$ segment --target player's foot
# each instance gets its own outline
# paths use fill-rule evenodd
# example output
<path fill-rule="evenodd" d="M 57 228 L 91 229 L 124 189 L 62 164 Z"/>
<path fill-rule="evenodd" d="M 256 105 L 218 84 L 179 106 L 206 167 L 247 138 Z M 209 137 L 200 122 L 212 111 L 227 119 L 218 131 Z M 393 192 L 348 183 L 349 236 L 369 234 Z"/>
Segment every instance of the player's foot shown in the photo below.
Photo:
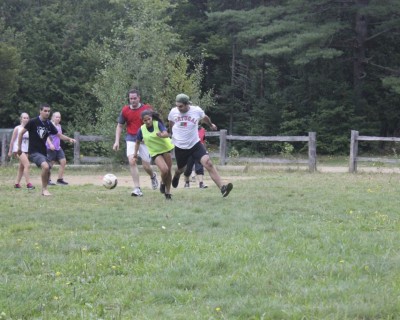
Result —
<path fill-rule="evenodd" d="M 232 183 L 228 183 L 227 185 L 223 185 L 221 188 L 221 193 L 223 197 L 227 197 L 232 189 L 233 189 L 233 187 Z"/>
<path fill-rule="evenodd" d="M 42 196 L 51 196 L 51 193 L 47 190 L 42 190 Z"/>
<path fill-rule="evenodd" d="M 157 174 L 158 173 L 154 172 L 152 178 L 151 176 L 151 181 L 152 189 L 155 190 L 158 188 L 159 183 L 157 179 Z"/>
<path fill-rule="evenodd" d="M 199 188 L 206 189 L 204 188 L 208 188 L 208 186 L 203 183 L 205 182 L 200 182 L 199 184 Z"/>
<path fill-rule="evenodd" d="M 135 188 L 134 188 L 131 194 L 131 196 L 139 197 L 143 196 L 143 194 L 140 188 L 141 187 L 137 187 Z"/>
<path fill-rule="evenodd" d="M 64 185 L 68 185 L 67 181 L 66 183 L 61 177 L 61 179 L 57 179 L 57 184 Z"/>
<path fill-rule="evenodd" d="M 165 199 L 168 200 L 172 200 L 172 195 L 170 194 L 165 194 Z"/>
<path fill-rule="evenodd" d="M 50 180 L 48 182 L 48 186 L 55 186 L 56 184 Z"/>
<path fill-rule="evenodd" d="M 178 184 L 179 184 L 180 174 L 178 176 L 175 172 L 173 179 L 172 180 L 172 186 L 175 188 L 177 188 Z"/>
<path fill-rule="evenodd" d="M 185 188 L 190 188 L 190 182 L 188 181 L 186 181 L 184 187 Z"/>
<path fill-rule="evenodd" d="M 14 185 L 14 188 L 17 189 L 21 189 L 21 185 L 18 183 Z"/>
<path fill-rule="evenodd" d="M 165 184 L 161 183 L 160 184 L 160 192 L 163 194 L 165 194 Z"/>
<path fill-rule="evenodd" d="M 32 190 L 36 188 L 30 183 L 28 183 L 26 187 L 27 187 L 28 190 Z"/>

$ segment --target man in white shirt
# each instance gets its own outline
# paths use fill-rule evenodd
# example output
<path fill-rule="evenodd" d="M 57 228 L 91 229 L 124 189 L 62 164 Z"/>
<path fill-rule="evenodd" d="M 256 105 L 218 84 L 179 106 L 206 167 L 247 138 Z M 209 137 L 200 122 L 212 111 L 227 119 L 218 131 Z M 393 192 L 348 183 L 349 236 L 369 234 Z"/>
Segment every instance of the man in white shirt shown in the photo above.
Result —
<path fill-rule="evenodd" d="M 179 185 L 179 178 L 184 171 L 189 157 L 192 156 L 194 160 L 199 160 L 206 170 L 208 171 L 211 178 L 221 191 L 223 197 L 227 197 L 233 187 L 232 183 L 224 184 L 220 176 L 208 155 L 204 146 L 200 141 L 198 134 L 198 126 L 201 121 L 209 126 L 212 131 L 218 130 L 216 125 L 212 123 L 210 119 L 200 107 L 191 105 L 187 94 L 178 94 L 176 97 L 176 107 L 172 108 L 168 116 L 169 123 L 169 127 L 172 133 L 172 139 L 175 146 L 175 155 L 177 166 L 171 185 L 175 188 Z"/>

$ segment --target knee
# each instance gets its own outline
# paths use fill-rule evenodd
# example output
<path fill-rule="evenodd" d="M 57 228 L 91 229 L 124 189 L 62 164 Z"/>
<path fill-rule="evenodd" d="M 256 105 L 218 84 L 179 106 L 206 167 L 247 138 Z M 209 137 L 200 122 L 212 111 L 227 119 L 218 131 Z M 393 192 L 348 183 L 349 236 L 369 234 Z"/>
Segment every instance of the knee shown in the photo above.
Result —
<path fill-rule="evenodd" d="M 204 161 L 203 166 L 207 169 L 209 169 L 213 167 L 213 164 L 210 158 L 207 158 L 205 162 Z"/>

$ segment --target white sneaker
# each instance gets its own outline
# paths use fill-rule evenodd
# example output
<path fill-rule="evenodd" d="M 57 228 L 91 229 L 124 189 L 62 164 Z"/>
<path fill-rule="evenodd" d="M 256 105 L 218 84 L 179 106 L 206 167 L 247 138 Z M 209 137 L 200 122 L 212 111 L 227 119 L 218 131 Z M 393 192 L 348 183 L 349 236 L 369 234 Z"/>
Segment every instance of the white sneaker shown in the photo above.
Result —
<path fill-rule="evenodd" d="M 141 187 L 138 187 L 134 188 L 131 194 L 131 196 L 134 196 L 139 197 L 143 196 L 143 194 L 140 188 Z"/>
<path fill-rule="evenodd" d="M 153 190 L 156 190 L 158 188 L 159 184 L 159 183 L 157 179 L 157 174 L 155 171 L 153 174 L 153 177 L 151 177 L 151 185 Z"/>

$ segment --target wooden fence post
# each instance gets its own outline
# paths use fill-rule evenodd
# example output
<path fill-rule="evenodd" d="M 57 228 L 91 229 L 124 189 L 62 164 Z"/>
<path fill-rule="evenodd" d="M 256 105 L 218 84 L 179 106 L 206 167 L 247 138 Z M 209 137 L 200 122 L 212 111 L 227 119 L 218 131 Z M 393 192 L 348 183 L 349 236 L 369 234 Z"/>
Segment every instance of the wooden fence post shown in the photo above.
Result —
<path fill-rule="evenodd" d="M 227 130 L 225 129 L 221 130 L 220 131 L 220 165 L 226 165 L 227 140 Z"/>
<path fill-rule="evenodd" d="M 6 163 L 6 155 L 9 153 L 6 151 L 7 141 L 7 134 L 3 134 L 2 136 L 1 151 L 1 165 L 5 165 Z"/>
<path fill-rule="evenodd" d="M 351 130 L 350 152 L 349 163 L 349 171 L 350 173 L 354 173 L 357 172 L 357 162 L 358 144 L 358 140 L 359 132 L 355 130 Z"/>
<path fill-rule="evenodd" d="M 74 144 L 74 159 L 73 161 L 74 165 L 79 165 L 80 163 L 80 133 L 78 132 L 74 132 L 74 139 L 77 141 Z"/>
<path fill-rule="evenodd" d="M 308 144 L 308 148 L 309 162 L 308 161 L 309 167 L 309 171 L 311 172 L 315 172 L 317 168 L 316 165 L 317 161 L 316 144 L 316 132 L 309 132 L 308 136 L 309 138 Z"/>

